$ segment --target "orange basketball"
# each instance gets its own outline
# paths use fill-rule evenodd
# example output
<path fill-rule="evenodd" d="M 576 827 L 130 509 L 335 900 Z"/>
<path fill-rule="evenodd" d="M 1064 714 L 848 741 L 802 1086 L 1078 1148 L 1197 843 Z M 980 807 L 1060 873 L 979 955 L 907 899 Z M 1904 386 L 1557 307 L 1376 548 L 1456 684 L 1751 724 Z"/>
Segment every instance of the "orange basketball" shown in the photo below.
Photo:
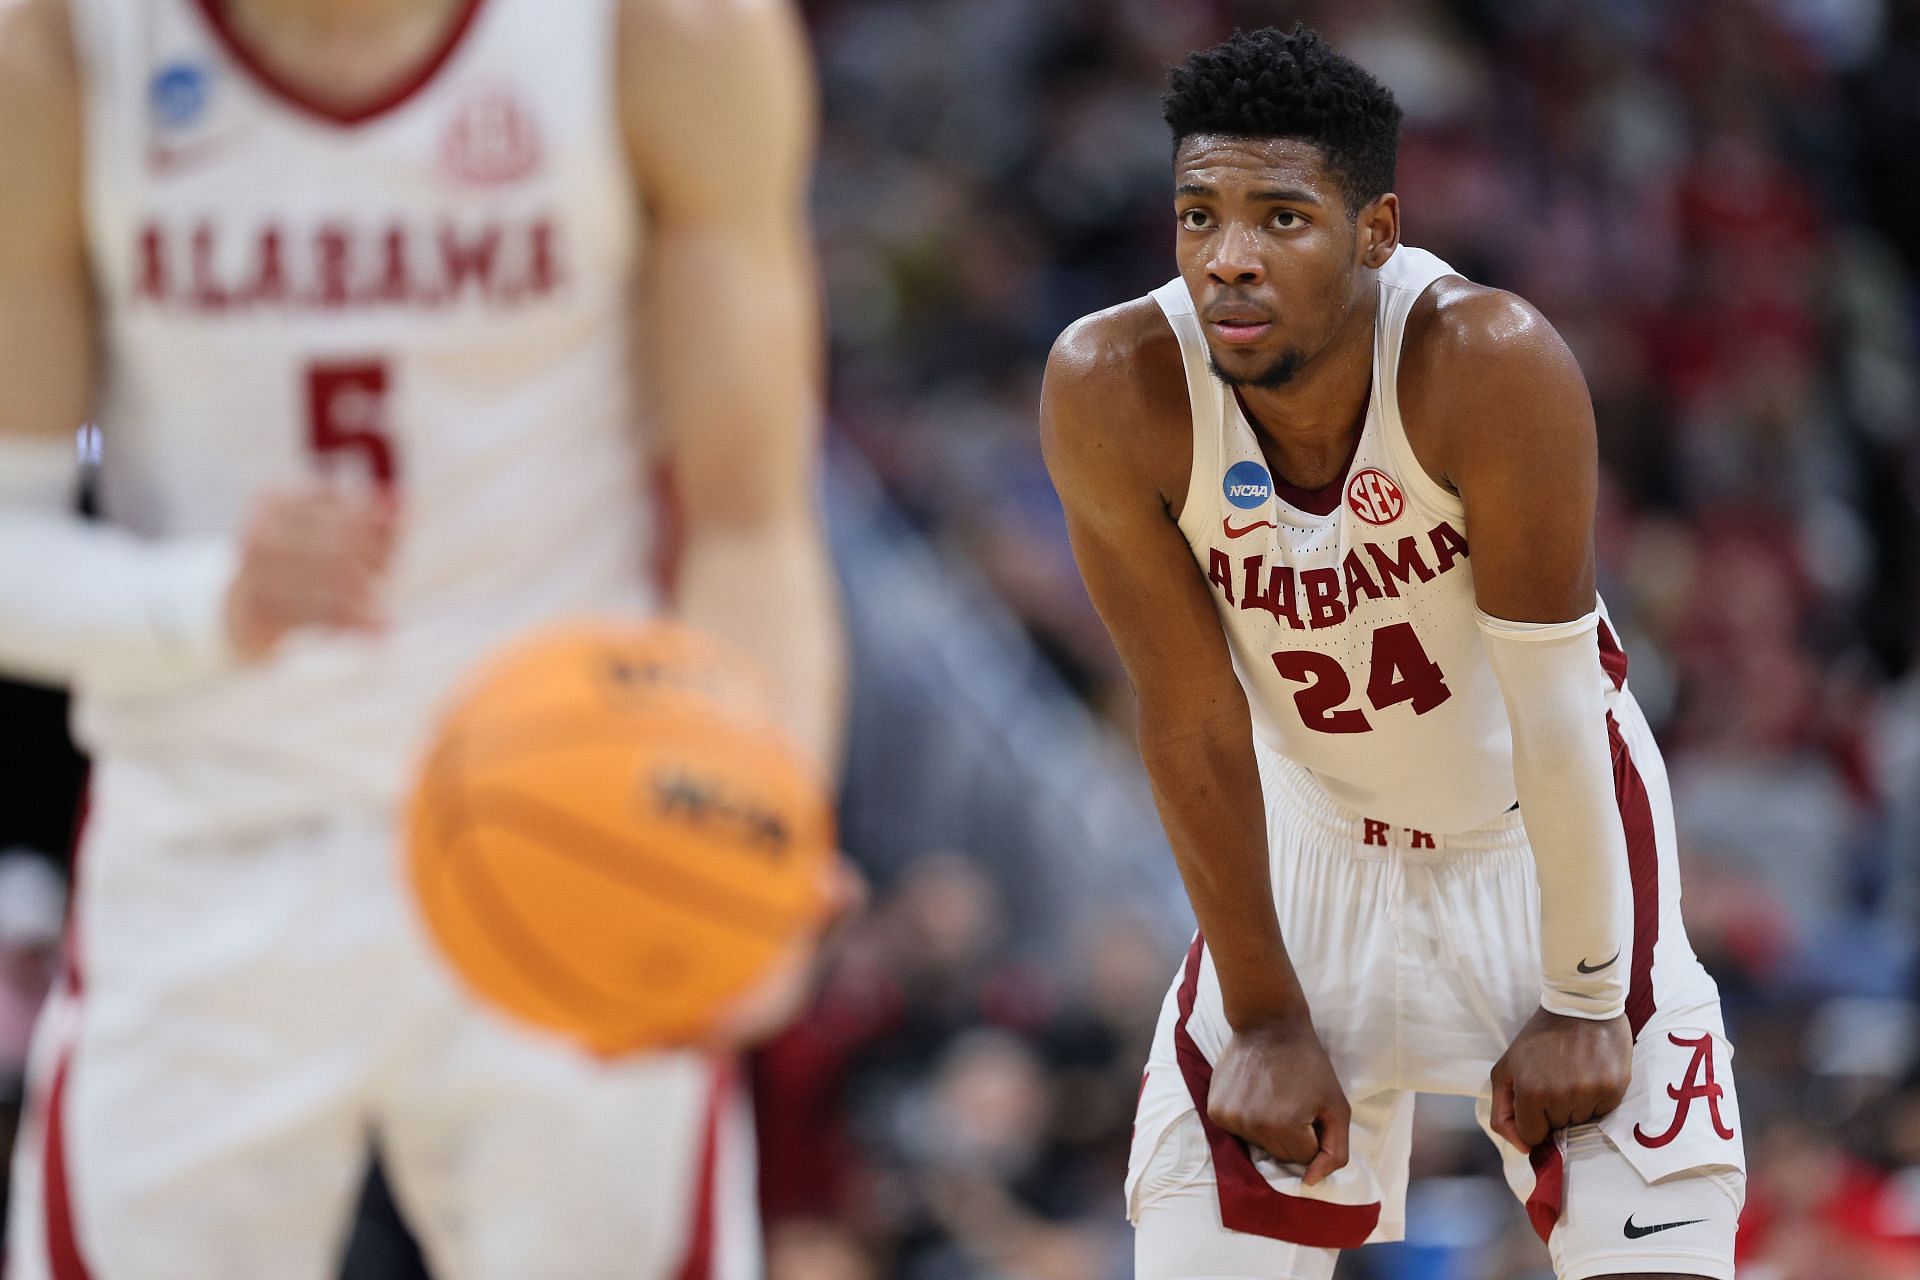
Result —
<path fill-rule="evenodd" d="M 798 945 L 821 918 L 836 839 L 824 782 L 774 720 L 769 685 L 750 662 L 707 637 L 668 623 L 564 624 L 517 643 L 478 670 L 440 726 L 411 801 L 407 858 L 410 879 L 433 937 L 472 992 L 498 1008 L 606 1054 L 694 1041 Z"/>

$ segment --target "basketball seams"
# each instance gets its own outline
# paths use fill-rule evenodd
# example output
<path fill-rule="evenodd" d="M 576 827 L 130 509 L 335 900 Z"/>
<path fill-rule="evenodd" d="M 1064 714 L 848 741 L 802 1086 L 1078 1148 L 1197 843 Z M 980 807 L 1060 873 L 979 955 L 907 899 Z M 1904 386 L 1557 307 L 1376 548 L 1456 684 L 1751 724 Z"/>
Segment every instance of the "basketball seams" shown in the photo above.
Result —
<path fill-rule="evenodd" d="M 486 927 L 481 931 L 530 985 L 562 1011 L 567 1007 L 569 994 L 628 1018 L 649 1012 L 648 1002 L 635 1002 L 630 996 L 605 990 L 566 964 L 536 935 L 526 927 L 510 899 L 500 893 L 478 856 L 452 857 L 458 848 L 477 843 L 471 801 L 463 781 L 457 781 L 452 787 L 434 788 L 453 811 L 453 837 L 440 846 L 443 882 Z M 464 735 L 451 734 L 445 744 L 450 756 L 461 757 L 465 752 Z M 466 770 L 454 769 L 453 777 L 464 781 Z M 555 1000 L 555 986 L 563 994 Z"/>
<path fill-rule="evenodd" d="M 558 987 L 576 1002 L 581 998 L 628 1017 L 647 1012 L 650 1004 L 598 986 L 589 978 L 571 969 L 555 952 L 527 928 L 512 904 L 475 859 L 456 859 L 452 864 L 452 884 L 470 910 L 485 921 L 490 943 L 507 953 L 524 978 L 536 987 Z M 563 1009 L 569 1001 L 563 998 L 559 1003 Z M 463 839 L 472 839 L 470 832 Z"/>
<path fill-rule="evenodd" d="M 503 825 L 529 835 L 528 827 L 546 823 L 558 831 L 558 838 L 537 840 L 555 856 L 596 872 L 609 880 L 652 896 L 662 896 L 662 879 L 674 882 L 666 890 L 667 899 L 721 927 L 759 939 L 784 934 L 790 929 L 796 913 L 783 912 L 776 905 L 741 901 L 739 885 L 715 881 L 685 867 L 670 867 L 655 860 L 640 868 L 624 855 L 636 843 L 606 831 L 532 797 L 502 788 L 491 788 L 476 801 L 470 801 L 469 813 L 497 816 Z M 606 852 L 604 859 L 584 855 L 586 845 Z M 757 915 L 757 920 L 742 919 L 743 915 Z"/>

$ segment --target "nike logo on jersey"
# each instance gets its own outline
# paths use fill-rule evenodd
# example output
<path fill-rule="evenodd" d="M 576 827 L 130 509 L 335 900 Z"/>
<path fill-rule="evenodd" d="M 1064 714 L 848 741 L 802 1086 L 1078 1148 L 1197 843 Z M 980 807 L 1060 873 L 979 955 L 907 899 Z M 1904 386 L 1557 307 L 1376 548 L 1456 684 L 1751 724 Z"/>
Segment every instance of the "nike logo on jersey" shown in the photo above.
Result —
<path fill-rule="evenodd" d="M 1637 1226 L 1631 1214 L 1623 1227 L 1624 1235 L 1629 1239 L 1639 1239 L 1655 1233 L 1679 1227 L 1697 1224 L 1707 1219 L 1686 1220 L 1645 1226 Z"/>
<path fill-rule="evenodd" d="M 1242 537 L 1260 528 L 1278 528 L 1275 523 L 1267 521 L 1255 521 L 1241 528 L 1236 528 L 1232 523 L 1230 517 L 1224 517 L 1223 522 L 1223 529 L 1227 538 L 1234 539 Z"/>
<path fill-rule="evenodd" d="M 224 138 L 212 137 L 190 143 L 165 146 L 156 142 L 149 145 L 147 159 L 149 171 L 159 176 L 168 176 L 187 170 L 200 168 L 224 151 Z"/>
<path fill-rule="evenodd" d="M 1612 966 L 1619 957 L 1620 953 L 1617 949 L 1613 956 L 1597 965 L 1589 965 L 1584 959 L 1578 962 L 1576 966 L 1579 973 L 1586 975 L 1598 973 Z"/>

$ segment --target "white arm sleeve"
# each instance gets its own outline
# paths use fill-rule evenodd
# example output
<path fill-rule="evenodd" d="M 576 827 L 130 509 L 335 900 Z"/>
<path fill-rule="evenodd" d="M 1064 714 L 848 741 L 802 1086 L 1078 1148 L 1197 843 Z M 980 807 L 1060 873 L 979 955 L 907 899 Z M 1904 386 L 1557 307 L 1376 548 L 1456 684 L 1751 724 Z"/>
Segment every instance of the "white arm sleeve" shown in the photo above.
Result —
<path fill-rule="evenodd" d="M 1630 965 L 1632 898 L 1624 830 L 1615 798 L 1604 694 L 1606 678 L 1598 656 L 1597 611 L 1574 621 L 1548 624 L 1515 623 L 1478 613 L 1485 649 L 1502 692 L 1512 732 L 1514 775 L 1520 810 L 1536 864 L 1541 908 L 1542 1006 L 1550 1012 L 1589 1019 L 1611 1019 L 1624 1011 Z"/>
<path fill-rule="evenodd" d="M 226 539 L 144 539 L 118 529 L 84 521 L 70 511 L 78 469 L 71 441 L 0 439 L 0 670 L 15 678 L 50 684 L 82 683 L 119 693 L 158 692 L 217 672 L 231 660 L 225 638 L 224 599 L 234 571 L 234 554 Z"/>

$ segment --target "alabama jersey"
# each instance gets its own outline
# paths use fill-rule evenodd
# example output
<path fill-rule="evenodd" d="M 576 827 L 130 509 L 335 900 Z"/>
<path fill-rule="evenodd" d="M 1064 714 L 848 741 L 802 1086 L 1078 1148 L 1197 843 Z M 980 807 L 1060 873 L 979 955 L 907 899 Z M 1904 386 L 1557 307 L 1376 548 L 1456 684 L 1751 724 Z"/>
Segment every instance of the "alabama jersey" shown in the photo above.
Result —
<path fill-rule="evenodd" d="M 1211 374 L 1203 332 L 1184 282 L 1177 279 L 1152 293 L 1179 339 L 1192 409 L 1193 447 L 1189 488 L 1178 523 L 1212 592 L 1260 741 L 1308 769 L 1337 801 L 1397 826 L 1428 832 L 1465 832 L 1497 818 L 1516 803 L 1508 717 L 1479 633 L 1463 504 L 1424 472 L 1407 441 L 1397 399 L 1397 377 L 1406 319 L 1423 290 L 1454 270 L 1430 253 L 1402 245 L 1379 272 L 1372 391 L 1358 447 L 1331 503 L 1290 502 L 1273 475 L 1236 395 Z M 1625 661 L 1603 621 L 1601 647 L 1606 662 Z M 1597 664 L 1592 677 L 1610 691 L 1609 675 Z"/>
<path fill-rule="evenodd" d="M 260 492 L 316 475 L 395 487 L 403 518 L 381 636 L 297 635 L 269 662 L 168 692 L 81 688 L 76 726 L 90 749 L 161 773 L 153 820 L 162 831 L 275 828 L 350 804 L 385 808 L 402 785 L 436 703 L 468 664 L 507 638 L 559 615 L 646 610 L 648 520 L 630 389 L 629 317 L 640 226 L 616 115 L 615 0 L 465 0 L 441 45 L 406 86 L 351 114 L 308 100 L 251 57 L 214 0 L 72 0 L 85 80 L 88 233 L 109 360 L 99 395 L 105 518 L 152 537 L 231 536 Z"/>

